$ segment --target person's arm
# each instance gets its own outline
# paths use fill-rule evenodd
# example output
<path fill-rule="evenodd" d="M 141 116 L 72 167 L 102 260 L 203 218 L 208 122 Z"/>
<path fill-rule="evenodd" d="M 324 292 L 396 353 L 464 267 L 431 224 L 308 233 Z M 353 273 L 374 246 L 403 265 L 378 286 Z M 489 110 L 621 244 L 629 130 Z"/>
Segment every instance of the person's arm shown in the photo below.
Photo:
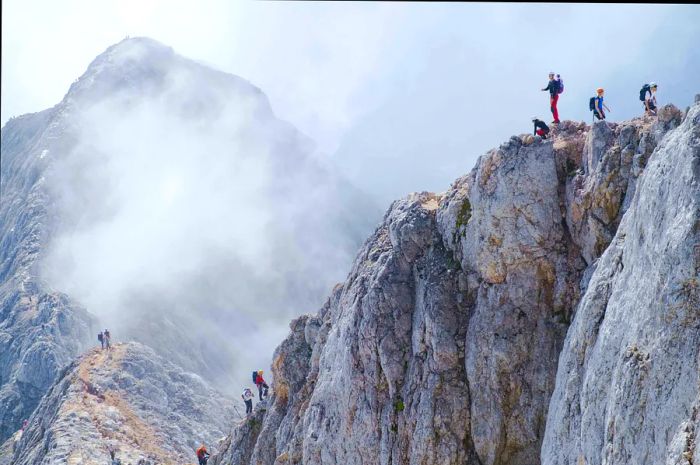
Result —
<path fill-rule="evenodd" d="M 537 128 L 537 124 L 535 122 L 534 124 L 533 135 L 536 135 Z"/>
<path fill-rule="evenodd" d="M 547 86 L 547 88 L 546 86 L 543 90 L 542 88 L 542 91 L 546 91 L 550 89 L 551 83 L 550 81 Z"/>

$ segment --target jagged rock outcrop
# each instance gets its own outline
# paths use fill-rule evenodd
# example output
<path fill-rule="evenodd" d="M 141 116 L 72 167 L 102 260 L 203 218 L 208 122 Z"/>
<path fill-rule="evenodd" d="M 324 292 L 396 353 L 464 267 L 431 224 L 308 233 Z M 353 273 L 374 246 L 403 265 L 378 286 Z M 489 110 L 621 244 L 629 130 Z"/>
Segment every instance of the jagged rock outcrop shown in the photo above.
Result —
<path fill-rule="evenodd" d="M 65 295 L 51 290 L 39 277 L 38 265 L 44 252 L 44 247 L 52 233 L 50 203 L 46 190 L 45 176 L 48 164 L 45 154 L 57 147 L 60 130 L 54 122 L 62 116 L 59 107 L 10 120 L 2 130 L 1 148 L 2 156 L 2 172 L 0 178 L 0 304 L 0 443 L 19 429 L 24 419 L 28 418 L 61 369 L 73 359 L 86 345 L 92 320 L 86 311 Z"/>
<path fill-rule="evenodd" d="M 671 132 L 685 116 L 671 106 L 662 109 L 659 119 L 642 118 L 619 124 L 564 122 L 551 140 L 517 136 L 480 158 L 472 173 L 457 180 L 445 194 L 418 193 L 392 204 L 379 228 L 361 249 L 346 282 L 335 289 L 320 313 L 293 320 L 289 337 L 276 349 L 273 369 L 275 390 L 269 410 L 255 414 L 255 427 L 246 421 L 234 431 L 215 462 L 254 465 L 361 463 L 396 464 L 448 463 L 511 465 L 539 463 L 551 395 L 555 385 L 558 359 L 572 317 L 582 318 L 578 305 L 593 274 L 604 272 L 596 260 L 605 251 L 621 221 L 642 192 L 645 166 L 675 150 L 679 157 L 686 157 L 685 176 L 668 177 L 667 169 L 655 176 L 698 198 L 685 184 L 698 181 L 697 164 L 689 171 L 692 144 L 677 135 L 698 125 L 693 112 L 681 128 Z M 571 448 L 563 441 L 555 446 L 563 455 Z M 687 231 L 680 234 L 689 245 L 693 240 Z M 679 300 L 693 306 L 693 295 Z M 687 390 L 697 395 L 697 383 Z"/>
<path fill-rule="evenodd" d="M 610 245 L 597 263 L 566 339 L 560 359 L 555 389 L 550 408 L 543 450 L 543 464 L 551 465 L 567 463 L 592 464 L 687 465 L 700 462 L 696 440 L 700 415 L 700 104 L 691 108 L 682 125 L 663 139 L 649 160 L 636 188 L 636 193 Z"/>
<path fill-rule="evenodd" d="M 180 464 L 196 462 L 194 451 L 201 441 L 211 446 L 229 430 L 235 414 L 232 402 L 214 391 L 198 376 L 184 371 L 175 365 L 156 355 L 152 349 L 137 343 L 116 344 L 111 350 L 94 349 L 67 367 L 33 414 L 14 454 L 13 465 L 40 465 L 75 463 L 101 465 L 109 461 L 109 450 L 114 450 L 124 465 L 144 460 L 149 464 Z"/>

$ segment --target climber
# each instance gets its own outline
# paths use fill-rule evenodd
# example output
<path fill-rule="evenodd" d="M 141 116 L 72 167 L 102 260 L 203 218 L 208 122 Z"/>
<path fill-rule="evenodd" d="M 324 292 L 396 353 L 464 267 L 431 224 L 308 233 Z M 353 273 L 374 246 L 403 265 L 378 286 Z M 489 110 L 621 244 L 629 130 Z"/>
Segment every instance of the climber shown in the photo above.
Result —
<path fill-rule="evenodd" d="M 107 328 L 106 330 L 105 328 L 103 338 L 105 347 L 109 350 L 111 346 L 111 336 Z"/>
<path fill-rule="evenodd" d="M 645 107 L 645 115 L 656 115 L 657 106 L 656 97 L 657 84 L 653 82 L 652 83 L 644 85 L 640 91 L 640 98 L 643 102 Z"/>
<path fill-rule="evenodd" d="M 101 348 L 104 349 L 105 344 L 104 341 L 104 337 L 102 332 L 101 331 L 98 335 L 98 340 L 101 344 Z"/>
<path fill-rule="evenodd" d="M 266 398 L 268 393 L 268 386 L 263 378 L 263 371 L 259 370 L 254 378 L 255 383 L 258 388 L 259 392 L 260 401 L 262 402 L 264 397 Z"/>
<path fill-rule="evenodd" d="M 206 465 L 210 455 L 207 450 L 203 443 L 201 444 L 199 448 L 196 450 L 196 454 L 199 462 L 199 465 Z"/>
<path fill-rule="evenodd" d="M 109 452 L 111 460 L 111 465 L 121 465 L 122 461 L 118 458 L 116 458 L 116 450 L 111 447 L 109 448 Z"/>
<path fill-rule="evenodd" d="M 591 98 L 589 104 L 589 109 L 593 111 L 594 116 L 599 120 L 605 119 L 604 109 L 609 112 L 612 111 L 604 103 L 604 89 L 599 87 L 596 91 L 597 96 Z"/>
<path fill-rule="evenodd" d="M 546 139 L 547 135 L 550 131 L 549 127 L 543 121 L 538 119 L 537 117 L 532 117 L 532 121 L 534 124 L 534 131 L 533 135 L 538 135 L 544 139 Z"/>
<path fill-rule="evenodd" d="M 549 91 L 550 95 L 550 108 L 554 118 L 552 122 L 553 124 L 557 124 L 560 122 L 558 112 L 557 106 L 559 95 L 563 87 L 561 83 L 560 79 L 555 79 L 555 75 L 554 72 L 550 72 L 548 85 L 541 91 Z"/>
<path fill-rule="evenodd" d="M 246 406 L 246 416 L 248 417 L 252 412 L 253 405 L 252 400 L 254 398 L 254 394 L 252 392 L 250 388 L 246 387 L 243 392 L 242 396 L 241 396 Z"/>

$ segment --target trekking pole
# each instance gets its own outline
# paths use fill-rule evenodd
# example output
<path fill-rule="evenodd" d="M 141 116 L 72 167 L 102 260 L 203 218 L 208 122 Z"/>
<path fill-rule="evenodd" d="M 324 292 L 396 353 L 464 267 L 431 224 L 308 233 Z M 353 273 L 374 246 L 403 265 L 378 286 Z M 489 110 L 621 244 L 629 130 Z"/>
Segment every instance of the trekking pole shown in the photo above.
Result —
<path fill-rule="evenodd" d="M 243 418 L 243 417 L 240 413 L 235 404 L 233 404 L 234 409 L 239 417 L 239 418 Z"/>

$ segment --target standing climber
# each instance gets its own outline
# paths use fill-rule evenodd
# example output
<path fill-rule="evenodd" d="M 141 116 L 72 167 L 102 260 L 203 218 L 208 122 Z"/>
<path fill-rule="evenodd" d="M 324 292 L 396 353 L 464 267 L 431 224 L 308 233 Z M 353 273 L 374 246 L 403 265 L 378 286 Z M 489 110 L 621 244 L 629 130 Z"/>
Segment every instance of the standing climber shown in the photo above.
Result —
<path fill-rule="evenodd" d="M 199 448 L 196 450 L 196 454 L 199 462 L 199 465 L 206 465 L 210 455 L 207 450 L 203 443 L 201 444 Z"/>
<path fill-rule="evenodd" d="M 546 139 L 547 135 L 550 131 L 549 127 L 543 121 L 538 119 L 537 117 L 532 117 L 532 121 L 534 124 L 534 131 L 533 135 L 538 135 L 544 139 Z"/>
<path fill-rule="evenodd" d="M 656 97 L 657 83 L 652 82 L 644 85 L 640 91 L 640 98 L 643 102 L 645 107 L 645 115 L 656 115 L 657 106 Z"/>
<path fill-rule="evenodd" d="M 121 465 L 122 463 L 120 459 L 116 457 L 116 454 L 117 450 L 111 446 L 108 446 L 108 450 L 110 457 L 111 461 L 111 465 Z"/>
<path fill-rule="evenodd" d="M 258 387 L 260 400 L 262 403 L 263 397 L 267 397 L 268 390 L 268 386 L 263 378 L 263 371 L 259 370 L 254 380 L 257 387 Z"/>
<path fill-rule="evenodd" d="M 604 103 L 604 89 L 599 87 L 596 91 L 596 96 L 591 98 L 589 104 L 589 109 L 593 111 L 594 116 L 599 120 L 605 120 L 605 114 L 604 110 L 610 112 L 611 110 Z"/>
<path fill-rule="evenodd" d="M 251 389 L 247 387 L 246 387 L 243 392 L 242 396 L 241 396 L 246 406 L 246 416 L 248 417 L 252 412 L 253 406 L 252 399 L 254 398 L 254 394 L 253 394 Z"/>
<path fill-rule="evenodd" d="M 555 73 L 550 71 L 548 85 L 541 91 L 549 91 L 550 95 L 550 108 L 554 118 L 552 122 L 554 124 L 560 123 L 557 106 L 559 95 L 563 89 L 563 87 L 560 79 L 555 79 Z"/>
<path fill-rule="evenodd" d="M 101 344 L 101 348 L 104 349 L 105 344 L 104 343 L 104 337 L 102 332 L 101 331 L 98 335 L 98 340 Z"/>
<path fill-rule="evenodd" d="M 103 338 L 105 347 L 109 350 L 111 346 L 111 337 L 110 333 L 108 329 L 105 329 L 104 331 Z"/>

